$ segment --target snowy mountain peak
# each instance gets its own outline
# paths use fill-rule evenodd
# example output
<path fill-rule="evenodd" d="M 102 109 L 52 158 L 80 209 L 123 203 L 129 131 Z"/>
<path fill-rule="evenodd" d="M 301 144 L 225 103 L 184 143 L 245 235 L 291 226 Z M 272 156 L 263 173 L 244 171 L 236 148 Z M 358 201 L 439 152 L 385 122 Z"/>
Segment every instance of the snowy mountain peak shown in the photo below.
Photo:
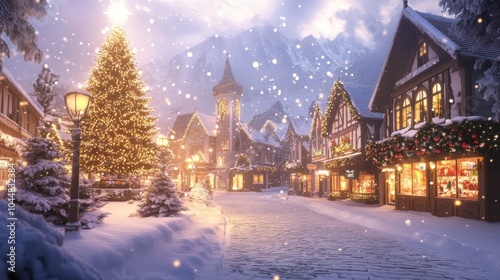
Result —
<path fill-rule="evenodd" d="M 234 80 L 243 87 L 242 106 L 241 116 L 243 121 L 248 120 L 270 107 L 278 101 L 288 107 L 291 115 L 307 115 L 307 106 L 319 93 L 328 94 L 334 81 L 340 76 L 344 82 L 358 83 L 356 62 L 370 51 L 367 48 L 346 36 L 341 35 L 336 39 L 321 43 L 313 36 L 308 36 L 300 40 L 290 40 L 269 24 L 248 29 L 232 37 L 212 36 L 197 45 L 174 57 L 169 61 L 162 60 L 145 66 L 143 76 L 149 85 L 158 85 L 152 88 L 151 93 L 161 129 L 167 129 L 173 122 L 177 114 L 193 111 L 195 106 L 201 112 L 207 114 L 215 114 L 215 102 L 211 89 L 225 79 L 226 60 L 228 55 Z M 367 82 L 360 77 L 361 84 Z"/>

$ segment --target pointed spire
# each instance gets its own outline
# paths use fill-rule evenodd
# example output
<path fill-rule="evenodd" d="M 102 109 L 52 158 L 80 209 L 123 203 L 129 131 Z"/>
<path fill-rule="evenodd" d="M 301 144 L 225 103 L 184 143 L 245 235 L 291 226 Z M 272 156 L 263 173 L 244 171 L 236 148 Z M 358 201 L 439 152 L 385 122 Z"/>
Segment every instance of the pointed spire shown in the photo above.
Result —
<path fill-rule="evenodd" d="M 224 72 L 223 77 L 220 83 L 223 84 L 227 84 L 233 82 L 235 82 L 235 80 L 229 60 L 229 54 L 226 54 L 226 59 L 225 68 Z"/>
<path fill-rule="evenodd" d="M 407 0 L 403 0 L 403 9 L 407 8 L 408 6 L 408 1 Z"/>
<path fill-rule="evenodd" d="M 217 85 L 213 87 L 213 95 L 216 96 L 220 94 L 224 94 L 229 93 L 234 94 L 234 93 L 240 96 L 242 95 L 242 86 L 238 83 L 236 81 L 232 72 L 231 66 L 229 60 L 229 56 L 230 55 L 226 54 L 226 60 L 225 67 L 222 79 L 221 80 Z"/>

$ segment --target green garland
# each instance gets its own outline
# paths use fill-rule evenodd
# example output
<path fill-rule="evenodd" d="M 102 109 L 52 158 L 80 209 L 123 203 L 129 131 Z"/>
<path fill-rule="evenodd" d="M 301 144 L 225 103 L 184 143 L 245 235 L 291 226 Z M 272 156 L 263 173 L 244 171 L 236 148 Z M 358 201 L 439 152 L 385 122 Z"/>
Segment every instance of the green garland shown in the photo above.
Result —
<path fill-rule="evenodd" d="M 366 158 L 372 161 L 374 165 L 381 167 L 406 159 L 417 159 L 431 155 L 465 155 L 471 153 L 477 152 L 485 154 L 498 152 L 500 145 L 500 123 L 490 120 L 465 120 L 461 121 L 453 122 L 449 125 L 445 126 L 434 124 L 428 124 L 423 126 L 414 137 L 404 137 L 400 135 L 394 136 L 383 142 L 369 142 L 365 148 Z"/>
<path fill-rule="evenodd" d="M 329 136 L 329 128 L 331 128 L 335 111 L 335 104 L 337 107 L 340 103 L 339 98 L 345 102 L 352 116 L 353 120 L 359 121 L 361 117 L 359 113 L 354 106 L 351 100 L 349 93 L 345 89 L 342 82 L 338 79 L 334 84 L 328 102 L 327 108 L 326 108 L 323 120 L 322 125 L 321 135 L 325 137 Z"/>

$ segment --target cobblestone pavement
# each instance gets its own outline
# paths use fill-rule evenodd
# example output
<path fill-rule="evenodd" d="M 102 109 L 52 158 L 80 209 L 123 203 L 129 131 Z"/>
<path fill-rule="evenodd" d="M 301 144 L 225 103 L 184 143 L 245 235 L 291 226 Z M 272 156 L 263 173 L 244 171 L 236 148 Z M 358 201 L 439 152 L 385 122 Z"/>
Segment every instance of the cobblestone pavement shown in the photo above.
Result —
<path fill-rule="evenodd" d="M 263 193 L 219 193 L 214 200 L 220 205 L 227 220 L 228 234 L 226 240 L 226 250 L 225 257 L 216 279 L 280 279 L 442 279 L 489 279 L 486 273 L 465 263 L 459 263 L 433 252 L 417 251 L 383 233 L 354 224 L 349 224 L 311 211 L 299 205 L 288 203 L 284 196 L 279 198 L 277 194 Z"/>

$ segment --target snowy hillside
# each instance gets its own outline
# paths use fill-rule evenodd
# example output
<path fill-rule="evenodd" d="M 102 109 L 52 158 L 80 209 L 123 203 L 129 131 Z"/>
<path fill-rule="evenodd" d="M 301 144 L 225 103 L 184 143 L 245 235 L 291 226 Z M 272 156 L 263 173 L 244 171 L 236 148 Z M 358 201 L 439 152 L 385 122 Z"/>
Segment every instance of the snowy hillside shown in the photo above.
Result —
<path fill-rule="evenodd" d="M 369 56 L 369 50 L 354 39 L 341 34 L 334 40 L 321 43 L 313 36 L 309 36 L 300 41 L 289 39 L 269 25 L 249 29 L 233 37 L 226 38 L 216 35 L 176 56 L 168 62 L 164 60 L 158 60 L 142 67 L 143 77 L 152 88 L 151 93 L 156 114 L 160 115 L 158 124 L 163 131 L 172 124 L 177 114 L 196 110 L 208 114 L 213 114 L 215 110 L 212 87 L 220 81 L 223 73 L 226 56 L 228 53 L 235 78 L 244 88 L 242 104 L 242 120 L 247 122 L 255 115 L 264 111 L 277 101 L 281 101 L 286 106 L 296 115 L 305 115 L 310 104 L 320 93 L 329 94 L 334 81 L 340 77 L 342 81 L 360 84 L 375 84 L 379 67 L 371 67 L 368 71 L 366 65 L 359 66 L 361 59 Z M 358 77 L 357 73 L 362 71 L 366 72 Z"/>

